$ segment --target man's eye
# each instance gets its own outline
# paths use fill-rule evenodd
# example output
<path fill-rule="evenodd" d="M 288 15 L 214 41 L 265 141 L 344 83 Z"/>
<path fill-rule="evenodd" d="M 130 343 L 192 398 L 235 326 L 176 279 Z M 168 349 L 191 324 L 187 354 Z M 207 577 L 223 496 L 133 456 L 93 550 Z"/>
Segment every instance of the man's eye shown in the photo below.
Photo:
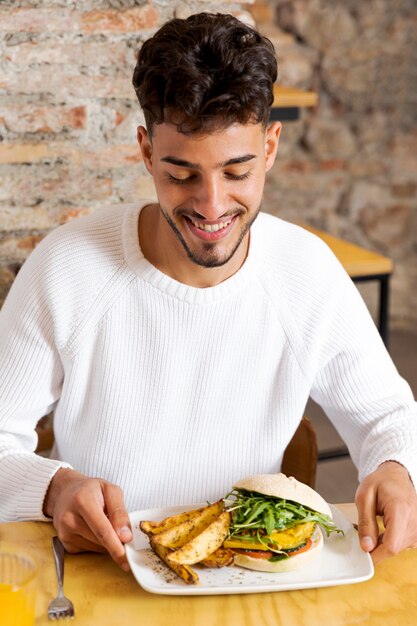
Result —
<path fill-rule="evenodd" d="M 165 175 L 169 182 L 174 183 L 172 184 L 183 185 L 188 184 L 193 181 L 194 177 L 194 175 L 189 176 L 185 178 L 178 178 L 168 173 Z"/>
<path fill-rule="evenodd" d="M 249 171 L 239 175 L 238 174 L 228 173 L 226 171 L 225 175 L 229 180 L 240 181 L 245 180 L 250 177 L 251 173 L 250 171 Z"/>

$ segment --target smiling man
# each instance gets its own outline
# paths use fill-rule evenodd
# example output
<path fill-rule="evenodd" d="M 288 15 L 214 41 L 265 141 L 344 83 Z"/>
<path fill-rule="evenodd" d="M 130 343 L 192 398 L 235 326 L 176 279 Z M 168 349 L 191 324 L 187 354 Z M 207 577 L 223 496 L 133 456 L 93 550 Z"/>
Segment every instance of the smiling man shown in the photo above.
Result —
<path fill-rule="evenodd" d="M 190 136 L 179 133 L 173 123 L 163 123 L 155 127 L 151 137 L 143 126 L 138 129 L 138 138 L 146 167 L 153 177 L 158 194 L 159 205 L 146 206 L 141 215 L 139 232 L 141 247 L 146 257 L 163 272 L 183 283 L 196 287 L 209 287 L 224 281 L 240 268 L 247 256 L 250 228 L 260 210 L 265 173 L 272 166 L 276 154 L 281 126 L 277 121 L 266 129 L 261 123 L 237 124 Z"/>
<path fill-rule="evenodd" d="M 154 181 L 158 201 L 107 208 L 63 226 L 43 240 L 20 271 L 2 311 L 0 330 L 0 515 L 3 520 L 29 519 L 52 520 L 68 551 L 108 551 L 117 563 L 127 569 L 124 543 L 132 539 L 127 510 L 191 503 L 223 497 L 242 476 L 278 472 L 285 448 L 295 432 L 310 396 L 322 406 L 348 444 L 361 481 L 357 494 L 362 547 L 377 561 L 416 543 L 417 409 L 408 384 L 399 376 L 356 289 L 328 248 L 311 233 L 260 211 L 266 172 L 271 168 L 277 152 L 281 125 L 268 122 L 277 70 L 272 42 L 231 16 L 202 14 L 170 21 L 142 46 L 132 80 L 147 123 L 138 129 L 138 139 L 145 164 Z M 54 409 L 55 446 L 50 460 L 35 455 L 37 419 Z M 386 530 L 382 543 L 378 545 L 376 514 L 383 514 Z"/>

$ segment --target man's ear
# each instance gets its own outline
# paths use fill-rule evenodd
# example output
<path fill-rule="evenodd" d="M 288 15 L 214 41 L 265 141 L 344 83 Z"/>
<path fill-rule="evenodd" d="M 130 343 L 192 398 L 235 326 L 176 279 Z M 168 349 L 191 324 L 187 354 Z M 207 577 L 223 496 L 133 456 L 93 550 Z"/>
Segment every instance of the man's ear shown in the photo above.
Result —
<path fill-rule="evenodd" d="M 145 127 L 139 126 L 137 129 L 137 138 L 141 151 L 144 163 L 149 173 L 152 175 L 152 142 L 148 133 Z"/>
<path fill-rule="evenodd" d="M 265 156 L 266 172 L 270 169 L 274 163 L 278 148 L 279 140 L 282 128 L 281 122 L 276 121 L 268 126 L 265 132 Z"/>

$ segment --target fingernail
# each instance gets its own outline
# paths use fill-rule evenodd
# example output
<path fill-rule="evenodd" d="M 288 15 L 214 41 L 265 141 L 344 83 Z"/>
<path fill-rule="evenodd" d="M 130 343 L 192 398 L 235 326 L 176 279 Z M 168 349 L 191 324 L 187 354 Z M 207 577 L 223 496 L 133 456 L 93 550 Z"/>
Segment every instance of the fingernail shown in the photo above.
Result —
<path fill-rule="evenodd" d="M 363 536 L 361 540 L 361 547 L 366 551 L 371 551 L 374 547 L 374 542 L 370 536 Z"/>
<path fill-rule="evenodd" d="M 121 566 L 124 571 L 129 572 L 130 570 L 129 564 L 127 563 L 123 563 L 122 566 Z"/>
<path fill-rule="evenodd" d="M 132 538 L 132 533 L 130 529 L 126 526 L 121 528 L 120 528 L 118 532 L 119 536 L 122 541 L 130 541 Z"/>

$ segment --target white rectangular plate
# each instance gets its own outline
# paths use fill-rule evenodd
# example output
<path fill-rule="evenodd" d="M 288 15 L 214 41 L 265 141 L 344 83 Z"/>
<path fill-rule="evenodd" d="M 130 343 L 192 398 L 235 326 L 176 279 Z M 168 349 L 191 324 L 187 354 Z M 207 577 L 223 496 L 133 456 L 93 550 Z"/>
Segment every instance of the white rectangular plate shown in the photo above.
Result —
<path fill-rule="evenodd" d="M 173 595 L 203 595 L 256 593 L 324 587 L 362 582 L 371 578 L 374 571 L 372 561 L 369 555 L 361 550 L 358 539 L 358 535 L 351 523 L 335 506 L 331 507 L 335 525 L 344 531 L 344 536 L 334 533 L 329 538 L 324 537 L 324 547 L 318 558 L 301 570 L 284 573 L 274 573 L 258 572 L 235 566 L 217 569 L 193 566 L 201 579 L 198 585 L 188 585 L 175 575 L 150 549 L 148 539 L 139 529 L 139 521 L 144 520 L 161 520 L 168 516 L 203 506 L 202 504 L 143 510 L 130 513 L 130 517 L 134 536 L 132 542 L 126 545 L 127 558 L 134 576 L 141 587 L 150 593 Z"/>

